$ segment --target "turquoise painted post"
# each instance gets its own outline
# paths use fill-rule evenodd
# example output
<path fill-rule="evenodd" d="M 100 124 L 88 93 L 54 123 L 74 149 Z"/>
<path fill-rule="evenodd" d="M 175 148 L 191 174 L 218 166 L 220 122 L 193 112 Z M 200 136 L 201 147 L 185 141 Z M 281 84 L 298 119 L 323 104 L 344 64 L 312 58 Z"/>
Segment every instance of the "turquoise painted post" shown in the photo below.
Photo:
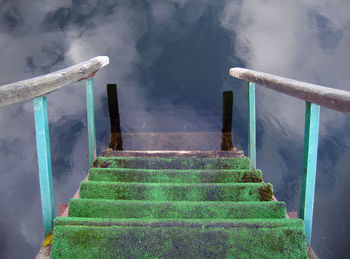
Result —
<path fill-rule="evenodd" d="M 86 80 L 86 90 L 87 110 L 88 131 L 89 153 L 89 161 L 90 167 L 92 166 L 93 162 L 96 158 L 96 141 L 95 122 L 94 101 L 94 78 L 90 78 Z"/>
<path fill-rule="evenodd" d="M 304 219 L 306 238 L 307 242 L 311 245 L 312 225 L 313 215 L 314 195 L 315 191 L 316 171 L 317 159 L 318 141 L 319 129 L 320 107 L 319 105 L 307 102 L 306 103 L 305 128 L 304 141 L 303 169 L 302 184 L 301 192 L 300 213 L 300 218 Z"/>
<path fill-rule="evenodd" d="M 53 226 L 53 222 L 55 215 L 54 193 L 52 181 L 52 174 L 51 155 L 50 150 L 49 131 L 47 111 L 47 103 L 46 96 L 36 97 L 33 101 L 34 107 L 34 113 L 36 136 L 37 151 L 39 171 L 40 192 L 41 196 L 42 211 L 44 230 L 45 237 L 52 232 Z"/>
<path fill-rule="evenodd" d="M 251 162 L 251 167 L 252 169 L 256 169 L 256 115 L 255 94 L 255 84 L 250 82 L 249 83 L 248 88 L 249 118 L 249 142 L 248 151 Z"/>

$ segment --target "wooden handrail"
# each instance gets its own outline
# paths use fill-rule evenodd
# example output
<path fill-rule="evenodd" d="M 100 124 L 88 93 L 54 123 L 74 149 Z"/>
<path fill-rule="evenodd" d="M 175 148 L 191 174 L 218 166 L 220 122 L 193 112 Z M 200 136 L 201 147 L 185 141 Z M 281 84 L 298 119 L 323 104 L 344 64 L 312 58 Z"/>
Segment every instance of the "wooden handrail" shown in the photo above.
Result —
<path fill-rule="evenodd" d="M 304 150 L 300 207 L 299 215 L 304 220 L 306 240 L 311 245 L 312 225 L 316 175 L 318 143 L 320 112 L 320 105 L 342 112 L 350 113 L 350 92 L 335 89 L 308 83 L 256 71 L 237 67 L 231 68 L 229 72 L 231 76 L 248 81 L 249 133 L 249 141 L 248 148 L 250 160 L 255 162 L 250 166 L 255 169 L 256 151 L 256 119 L 255 84 L 263 86 L 277 91 L 306 101 L 305 118 Z"/>
<path fill-rule="evenodd" d="M 109 64 L 109 58 L 106 56 L 100 56 L 67 68 L 51 73 L 41 76 L 25 80 L 2 86 L 0 86 L 0 107 L 28 100 L 45 95 L 69 84 L 92 77 L 101 68 Z"/>
<path fill-rule="evenodd" d="M 234 77 L 254 83 L 258 85 L 266 87 L 291 96 L 304 100 L 307 102 L 313 103 L 335 110 L 342 112 L 350 113 L 350 92 L 336 89 L 313 84 L 264 73 L 242 68 L 237 67 L 229 69 L 230 75 Z"/>

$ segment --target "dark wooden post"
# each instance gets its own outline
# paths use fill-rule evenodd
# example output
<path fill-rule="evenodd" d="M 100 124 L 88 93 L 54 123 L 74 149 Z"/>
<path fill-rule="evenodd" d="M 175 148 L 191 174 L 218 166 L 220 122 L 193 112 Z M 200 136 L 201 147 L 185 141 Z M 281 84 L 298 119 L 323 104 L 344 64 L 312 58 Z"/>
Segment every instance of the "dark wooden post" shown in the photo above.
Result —
<path fill-rule="evenodd" d="M 233 92 L 231 91 L 227 91 L 223 92 L 223 114 L 222 121 L 223 125 L 222 130 L 222 138 L 221 149 L 224 150 L 234 150 L 233 146 L 232 135 L 232 121 L 233 101 Z"/>
<path fill-rule="evenodd" d="M 111 134 L 110 138 L 109 149 L 116 150 L 123 150 L 122 141 L 120 122 L 119 111 L 118 103 L 117 90 L 117 85 L 115 84 L 107 84 L 107 88 L 108 104 L 110 118 L 111 130 Z"/>

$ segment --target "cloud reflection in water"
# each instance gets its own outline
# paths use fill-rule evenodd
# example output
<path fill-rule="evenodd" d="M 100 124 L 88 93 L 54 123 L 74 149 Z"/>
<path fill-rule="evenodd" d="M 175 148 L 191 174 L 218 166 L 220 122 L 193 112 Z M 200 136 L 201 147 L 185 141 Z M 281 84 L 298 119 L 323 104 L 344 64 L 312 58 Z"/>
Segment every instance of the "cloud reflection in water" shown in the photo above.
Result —
<path fill-rule="evenodd" d="M 188 0 L 154 1 L 72 0 L 54 1 L 44 4 L 40 1 L 4 0 L 0 2 L 0 39 L 1 57 L 0 85 L 54 71 L 99 55 L 108 55 L 111 61 L 110 65 L 96 75 L 96 103 L 97 141 L 100 148 L 107 147 L 109 127 L 105 87 L 106 83 L 117 83 L 122 127 L 123 132 L 157 132 L 178 130 L 191 131 L 221 131 L 221 95 L 224 90 L 234 90 L 234 140 L 242 149 L 247 150 L 247 104 L 245 84 L 228 76 L 228 68 L 235 66 L 241 66 L 350 91 L 349 55 L 350 37 L 349 28 L 350 18 L 348 1 L 307 1 L 280 2 L 274 1 L 224 1 L 220 2 Z M 32 104 L 30 101 L 0 109 L 0 204 L 2 208 L 0 250 L 0 258 L 23 258 L 34 257 L 41 242 L 42 229 Z M 345 183 L 349 182 L 348 166 L 349 148 L 349 116 L 322 108 L 321 115 L 318 173 L 315 206 L 313 245 L 320 258 L 346 258 L 349 253 L 346 231 L 349 227 L 348 189 Z M 286 201 L 289 210 L 297 210 L 300 190 L 304 118 L 304 102 L 268 90 L 257 87 L 258 168 L 263 169 L 265 180 L 273 182 L 277 198 Z M 78 83 L 48 95 L 51 141 L 56 203 L 66 203 L 75 191 L 88 169 L 84 84 Z"/>

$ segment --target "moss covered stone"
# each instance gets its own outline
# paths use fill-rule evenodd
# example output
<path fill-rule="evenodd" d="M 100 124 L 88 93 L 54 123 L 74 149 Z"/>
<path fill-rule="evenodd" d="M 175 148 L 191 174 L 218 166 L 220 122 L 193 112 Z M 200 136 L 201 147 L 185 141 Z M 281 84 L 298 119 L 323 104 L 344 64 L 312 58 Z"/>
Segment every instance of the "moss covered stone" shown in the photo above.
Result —
<path fill-rule="evenodd" d="M 292 227 L 298 228 L 299 227 L 304 227 L 303 220 L 297 218 L 295 219 L 284 218 L 274 219 L 199 219 L 168 219 L 146 218 L 139 219 L 129 218 L 122 218 L 118 219 L 114 218 L 96 218 L 74 217 L 56 217 L 54 221 L 55 225 L 65 225 L 88 226 L 128 226 L 151 227 L 158 227 L 162 226 L 173 227 L 199 227 L 203 228 L 216 227 L 225 227 L 232 228 L 236 227 L 259 228 L 269 228 Z"/>
<path fill-rule="evenodd" d="M 272 196 L 273 196 L 273 192 L 272 185 L 270 184 L 266 185 L 264 185 L 259 188 L 260 200 L 263 201 L 267 201 L 271 200 Z"/>
<path fill-rule="evenodd" d="M 258 190 L 265 189 L 272 189 L 271 184 L 265 183 L 215 183 L 187 184 L 163 183 L 142 183 L 108 182 L 101 182 L 87 181 L 80 184 L 80 197 L 89 199 L 134 200 L 177 201 L 247 201 L 272 200 L 272 192 L 269 197 L 265 191 L 263 198 Z"/>
<path fill-rule="evenodd" d="M 69 204 L 69 217 L 112 218 L 156 218 L 179 219 L 230 219 L 237 218 L 241 219 L 256 218 L 283 218 L 287 214 L 284 202 L 277 202 L 273 201 L 269 202 L 204 202 L 177 201 L 175 202 L 163 201 L 149 201 L 127 200 L 104 200 L 82 199 L 72 199 Z"/>
<path fill-rule="evenodd" d="M 307 258 L 306 253 L 305 236 L 303 227 L 259 227 L 255 225 L 251 227 L 227 226 L 222 227 L 213 225 L 212 226 L 192 227 L 186 225 L 167 227 L 163 225 L 157 226 L 137 226 L 129 225 L 96 226 L 90 225 L 56 225 L 53 239 L 52 258 L 176 258 Z"/>
<path fill-rule="evenodd" d="M 215 170 L 188 170 L 170 169 L 166 170 L 156 169 L 126 169 L 122 168 L 118 169 L 112 168 L 91 168 L 89 171 L 89 181 L 103 181 L 126 182 L 174 183 L 223 183 L 246 182 L 262 182 L 262 174 L 260 170 L 227 170 L 223 169 Z"/>
<path fill-rule="evenodd" d="M 303 220 L 285 218 L 286 210 L 284 203 L 272 201 L 273 191 L 271 184 L 263 182 L 261 170 L 251 170 L 249 159 L 245 157 L 236 157 L 206 158 L 202 156 L 190 157 L 151 157 L 100 157 L 94 163 L 94 168 L 90 168 L 88 181 L 80 184 L 80 199 L 71 199 L 69 206 L 69 217 L 55 219 L 54 234 L 52 248 L 52 258 L 264 258 L 306 258 L 306 246 Z"/>
<path fill-rule="evenodd" d="M 244 169 L 250 169 L 250 162 L 249 158 L 245 157 L 232 157 L 210 158 L 193 158 L 189 157 L 165 158 L 154 158 L 132 157 L 98 157 L 94 163 L 94 167 L 101 168 L 125 168 L 148 169 Z"/>

